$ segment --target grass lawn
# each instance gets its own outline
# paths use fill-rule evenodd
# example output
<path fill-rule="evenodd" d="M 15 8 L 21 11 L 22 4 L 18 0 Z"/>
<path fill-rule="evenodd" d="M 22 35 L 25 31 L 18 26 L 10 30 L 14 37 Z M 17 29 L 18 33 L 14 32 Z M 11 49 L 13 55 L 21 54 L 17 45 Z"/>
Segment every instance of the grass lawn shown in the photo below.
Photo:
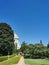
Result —
<path fill-rule="evenodd" d="M 49 65 L 49 60 L 43 59 L 25 59 L 25 63 L 28 65 Z"/>
<path fill-rule="evenodd" d="M 8 56 L 0 56 L 0 62 L 1 62 L 8 59 Z M 11 54 L 13 55 L 9 55 L 9 58 L 11 58 L 17 55 L 15 54 Z"/>
<path fill-rule="evenodd" d="M 20 56 L 15 56 L 11 58 L 9 58 L 9 59 L 2 62 L 0 62 L 0 65 L 10 65 L 18 63 L 19 59 L 20 61 L 21 56 L 19 55 Z"/>

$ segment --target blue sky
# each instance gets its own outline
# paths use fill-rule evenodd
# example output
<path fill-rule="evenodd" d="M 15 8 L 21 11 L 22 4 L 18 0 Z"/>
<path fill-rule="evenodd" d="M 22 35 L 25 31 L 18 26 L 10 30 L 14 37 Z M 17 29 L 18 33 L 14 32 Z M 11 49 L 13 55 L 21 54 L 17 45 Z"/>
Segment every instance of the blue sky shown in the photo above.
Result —
<path fill-rule="evenodd" d="M 49 39 L 49 0 L 0 0 L 0 22 L 5 22 L 9 24 L 9 26 L 10 24 L 12 28 L 17 35 L 18 33 L 20 43 L 24 41 L 28 42 L 29 43 L 35 43 L 40 41 L 41 39 L 45 45 L 48 43 Z"/>

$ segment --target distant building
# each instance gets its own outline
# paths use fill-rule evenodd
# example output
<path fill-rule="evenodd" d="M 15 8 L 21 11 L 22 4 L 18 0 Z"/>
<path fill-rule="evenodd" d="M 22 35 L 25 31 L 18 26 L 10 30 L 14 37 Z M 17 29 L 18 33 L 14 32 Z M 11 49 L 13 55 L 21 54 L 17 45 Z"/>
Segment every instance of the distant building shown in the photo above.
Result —
<path fill-rule="evenodd" d="M 20 49 L 21 45 L 20 47 L 19 41 L 19 38 L 17 34 L 14 34 L 14 40 L 15 48 Z"/>

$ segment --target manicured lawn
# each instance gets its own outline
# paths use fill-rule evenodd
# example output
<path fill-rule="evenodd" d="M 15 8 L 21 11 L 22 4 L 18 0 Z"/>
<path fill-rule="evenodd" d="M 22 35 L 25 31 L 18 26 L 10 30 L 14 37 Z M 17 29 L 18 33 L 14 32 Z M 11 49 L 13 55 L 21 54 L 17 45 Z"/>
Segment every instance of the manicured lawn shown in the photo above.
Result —
<path fill-rule="evenodd" d="M 8 56 L 0 56 L 0 62 L 1 62 L 8 59 Z M 11 54 L 13 55 L 9 55 L 9 58 L 11 58 L 17 55 L 15 54 Z"/>
<path fill-rule="evenodd" d="M 49 65 L 49 60 L 43 59 L 25 59 L 25 63 L 28 65 Z"/>
<path fill-rule="evenodd" d="M 8 57 L 6 56 L 1 56 L 0 58 L 0 62 L 1 62 L 8 59 Z"/>
<path fill-rule="evenodd" d="M 0 65 L 10 65 L 18 63 L 19 59 L 20 61 L 21 56 L 19 55 L 20 56 L 15 56 L 11 58 L 8 59 L 8 60 L 1 62 L 0 61 Z"/>

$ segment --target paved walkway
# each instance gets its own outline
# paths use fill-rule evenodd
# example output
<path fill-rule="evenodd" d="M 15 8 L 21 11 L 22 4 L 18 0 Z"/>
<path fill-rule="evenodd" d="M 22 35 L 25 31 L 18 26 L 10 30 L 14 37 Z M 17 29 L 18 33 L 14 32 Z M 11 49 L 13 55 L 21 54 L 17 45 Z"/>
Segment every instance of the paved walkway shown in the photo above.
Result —
<path fill-rule="evenodd" d="M 19 64 L 13 64 L 16 65 L 25 65 L 24 60 L 24 58 L 22 56 L 20 60 L 18 63 Z"/>

